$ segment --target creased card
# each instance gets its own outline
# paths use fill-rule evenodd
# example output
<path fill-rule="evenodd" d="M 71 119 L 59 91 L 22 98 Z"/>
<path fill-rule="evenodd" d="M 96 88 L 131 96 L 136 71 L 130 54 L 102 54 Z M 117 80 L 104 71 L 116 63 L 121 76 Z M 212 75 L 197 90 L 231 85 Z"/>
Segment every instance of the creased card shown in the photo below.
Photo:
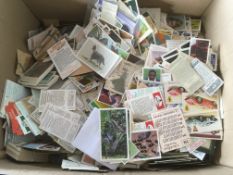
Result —
<path fill-rule="evenodd" d="M 91 74 L 84 74 L 86 75 L 79 76 L 69 77 L 70 81 L 76 86 L 77 86 L 82 93 L 86 93 L 96 88 L 100 85 L 99 81 L 100 81 L 95 75 Z"/>
<path fill-rule="evenodd" d="M 161 149 L 163 153 L 164 153 L 177 149 L 184 147 L 189 144 L 189 135 L 188 131 L 182 112 L 179 108 L 170 108 L 172 109 L 168 109 L 151 114 L 151 118 L 153 118 L 155 123 L 156 128 L 158 128 L 159 132 L 159 136 Z"/>
<path fill-rule="evenodd" d="M 23 75 L 24 72 L 31 66 L 32 66 L 32 65 L 34 61 L 32 57 L 33 56 L 28 53 L 22 51 L 18 49 L 17 50 L 17 63 L 16 74 L 20 76 Z"/>

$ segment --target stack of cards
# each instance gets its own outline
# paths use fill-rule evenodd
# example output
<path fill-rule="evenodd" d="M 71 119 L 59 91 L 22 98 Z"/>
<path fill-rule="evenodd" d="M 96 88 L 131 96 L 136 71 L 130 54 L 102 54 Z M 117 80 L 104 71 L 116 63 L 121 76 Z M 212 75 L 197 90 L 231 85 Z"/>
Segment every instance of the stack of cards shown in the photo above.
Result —
<path fill-rule="evenodd" d="M 16 72 L 20 75 L 19 84 L 10 81 L 6 82 L 0 113 L 7 121 L 5 125 L 6 133 L 5 143 L 11 143 L 14 139 L 29 138 L 30 144 L 24 144 L 24 148 L 32 149 L 32 145 L 47 146 L 46 149 L 36 149 L 40 151 L 56 151 L 64 157 L 62 168 L 82 170 L 99 171 L 103 168 L 114 170 L 118 168 L 142 168 L 159 165 L 203 163 L 208 159 L 212 141 L 222 140 L 223 132 L 221 109 L 221 88 L 224 82 L 218 74 L 218 53 L 211 48 L 211 41 L 202 37 L 201 20 L 184 15 L 169 14 L 162 12 L 160 8 L 147 8 L 139 9 L 137 0 L 98 0 L 90 13 L 89 23 L 84 27 L 78 25 L 72 26 L 59 26 L 58 29 L 52 26 L 29 38 L 29 49 L 38 61 L 34 63 L 21 65 L 29 69 Z M 30 54 L 17 54 L 25 57 L 30 58 Z M 52 149 L 47 148 L 52 145 Z"/>

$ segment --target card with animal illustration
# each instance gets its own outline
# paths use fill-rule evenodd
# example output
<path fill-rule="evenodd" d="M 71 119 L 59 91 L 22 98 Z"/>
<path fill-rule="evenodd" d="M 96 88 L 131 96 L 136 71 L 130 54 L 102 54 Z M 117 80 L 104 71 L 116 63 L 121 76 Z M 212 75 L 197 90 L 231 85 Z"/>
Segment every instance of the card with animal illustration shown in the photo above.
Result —
<path fill-rule="evenodd" d="M 140 66 L 137 65 L 127 61 L 123 60 L 122 61 L 119 65 L 110 76 L 106 81 L 105 84 L 105 89 L 107 89 L 113 92 L 120 94 L 124 94 L 125 90 L 129 89 L 128 88 L 128 86 L 131 80 L 133 75 L 136 71 L 140 69 Z"/>
<path fill-rule="evenodd" d="M 107 78 L 117 65 L 121 62 L 121 58 L 116 54 L 102 44 L 97 40 L 94 38 L 88 38 L 81 48 L 77 54 L 78 59 L 83 63 L 89 67 L 94 71 L 104 78 Z"/>
<path fill-rule="evenodd" d="M 190 95 L 187 93 L 182 93 L 182 109 L 184 113 L 185 116 L 190 115 L 210 112 L 217 111 L 218 109 L 218 97 L 217 95 L 210 97 L 206 95 L 203 93 L 197 93 Z"/>
<path fill-rule="evenodd" d="M 131 133 L 131 137 L 132 141 L 136 146 L 140 152 L 134 157 L 134 161 L 144 160 L 155 159 L 161 158 L 161 155 L 159 142 L 158 131 L 154 129 L 153 130 L 137 131 Z"/>
<path fill-rule="evenodd" d="M 117 107 L 121 107 L 122 105 L 122 95 L 112 92 L 106 89 L 102 88 L 102 90 L 101 90 L 99 95 L 97 101 L 110 106 L 117 108 Z"/>
<path fill-rule="evenodd" d="M 129 55 L 127 51 L 120 47 L 119 47 L 118 43 L 113 40 L 110 35 L 110 31 L 107 31 L 102 28 L 99 24 L 95 24 L 91 30 L 87 33 L 87 37 L 91 37 L 97 39 L 99 41 L 108 48 L 120 56 L 124 59 L 126 59 Z"/>

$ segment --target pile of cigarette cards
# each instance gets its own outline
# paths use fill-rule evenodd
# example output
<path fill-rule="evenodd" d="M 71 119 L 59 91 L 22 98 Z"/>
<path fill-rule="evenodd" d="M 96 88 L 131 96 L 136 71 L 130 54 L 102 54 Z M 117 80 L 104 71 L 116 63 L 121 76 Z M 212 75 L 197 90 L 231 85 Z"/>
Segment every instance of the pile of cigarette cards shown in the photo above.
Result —
<path fill-rule="evenodd" d="M 1 117 L 6 119 L 4 127 L 6 132 L 5 142 L 6 148 L 16 146 L 28 151 L 45 152 L 49 154 L 60 154 L 54 159 L 60 159 L 62 169 L 89 171 L 113 170 L 126 169 L 152 169 L 170 165 L 173 166 L 207 164 L 214 154 L 217 142 L 223 138 L 221 89 L 223 82 L 219 75 L 218 54 L 216 50 L 212 49 L 211 41 L 205 38 L 202 32 L 201 20 L 184 15 L 167 14 L 162 12 L 160 8 L 139 8 L 136 0 L 97 0 L 90 12 L 90 17 L 86 26 L 72 25 L 68 26 L 60 24 L 29 31 L 28 46 L 29 53 L 17 49 L 18 61 L 16 73 L 19 77 L 17 83 L 7 79 L 1 107 Z"/>

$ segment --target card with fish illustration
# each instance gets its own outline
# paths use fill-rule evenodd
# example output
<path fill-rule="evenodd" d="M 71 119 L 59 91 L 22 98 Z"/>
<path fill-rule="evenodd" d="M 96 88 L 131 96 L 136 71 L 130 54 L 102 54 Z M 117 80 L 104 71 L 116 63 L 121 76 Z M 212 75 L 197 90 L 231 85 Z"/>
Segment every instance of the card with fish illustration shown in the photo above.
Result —
<path fill-rule="evenodd" d="M 101 154 L 100 155 L 103 162 L 128 160 L 129 158 L 129 147 L 128 140 L 129 142 L 128 127 L 128 113 L 126 108 L 120 108 L 112 109 L 108 108 L 106 109 L 100 109 L 100 128 L 101 150 Z"/>
<path fill-rule="evenodd" d="M 206 95 L 203 93 L 197 93 L 190 95 L 187 93 L 182 93 L 182 109 L 184 113 L 186 116 L 195 114 L 206 113 L 216 111 L 218 110 L 218 97 L 217 95 L 210 97 Z"/>
<path fill-rule="evenodd" d="M 131 139 L 134 144 L 135 144 L 139 151 L 139 153 L 135 156 L 133 160 L 135 161 L 148 160 L 153 159 L 157 159 L 161 158 L 161 155 L 159 143 L 158 131 L 154 129 L 153 130 L 137 131 L 132 132 L 131 135 Z"/>
<path fill-rule="evenodd" d="M 116 54 L 102 44 L 97 40 L 94 38 L 88 38 L 79 51 L 78 50 L 77 56 L 78 58 L 81 62 L 89 67 L 98 74 L 104 78 L 107 78 L 117 66 L 121 61 L 121 58 Z"/>
<path fill-rule="evenodd" d="M 188 116 L 184 116 L 189 132 L 192 134 L 207 132 L 219 131 L 222 130 L 222 122 L 220 117 L 218 111 L 214 111 L 216 112 L 212 112 L 204 114 L 200 114 Z"/>
<path fill-rule="evenodd" d="M 123 60 L 122 61 L 119 65 L 110 76 L 106 81 L 105 84 L 104 88 L 111 91 L 116 93 L 121 94 L 123 95 L 126 89 L 127 91 L 128 87 L 128 86 L 131 80 L 134 73 L 139 69 L 140 69 L 140 66 L 137 65 L 127 61 Z"/>
<path fill-rule="evenodd" d="M 164 84 L 164 88 L 165 98 L 166 104 L 182 104 L 182 93 L 184 93 L 187 91 L 178 83 L 177 83 L 173 82 L 175 83 L 170 83 Z"/>

